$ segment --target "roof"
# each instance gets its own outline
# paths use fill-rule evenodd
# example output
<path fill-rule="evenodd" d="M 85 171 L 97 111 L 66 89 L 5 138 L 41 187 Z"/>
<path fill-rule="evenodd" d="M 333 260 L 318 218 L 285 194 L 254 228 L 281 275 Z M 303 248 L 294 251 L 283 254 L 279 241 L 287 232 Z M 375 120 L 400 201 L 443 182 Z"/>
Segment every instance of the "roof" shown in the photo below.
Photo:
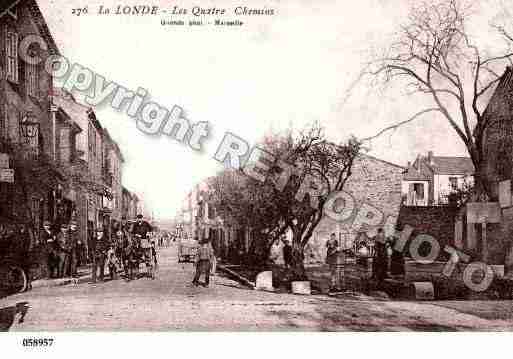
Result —
<path fill-rule="evenodd" d="M 433 169 L 435 174 L 458 175 L 469 175 L 474 173 L 474 167 L 473 163 L 471 159 L 467 157 L 447 157 L 433 156 L 433 163 L 428 165 Z"/>
<path fill-rule="evenodd" d="M 403 180 L 410 181 L 428 181 L 432 178 L 433 174 L 433 170 L 429 167 L 427 165 L 419 156 L 413 164 L 408 167 L 404 173 Z"/>
<path fill-rule="evenodd" d="M 398 169 L 405 169 L 405 167 L 391 162 L 389 161 L 384 160 L 371 155 L 365 154 L 360 154 L 359 156 L 363 158 L 368 158 L 385 164 L 388 165 L 395 167 Z"/>
<path fill-rule="evenodd" d="M 505 105 L 510 107 L 513 106 L 513 96 L 511 95 L 513 92 L 513 69 L 511 66 L 507 66 L 496 87 L 489 101 L 483 114 L 483 116 L 488 120 L 490 117 L 497 116 L 496 111 L 498 108 Z"/>
<path fill-rule="evenodd" d="M 40 33 L 44 37 L 49 48 L 50 53 L 54 54 L 58 54 L 60 53 L 56 44 L 53 38 L 43 15 L 38 5 L 36 0 L 2 0 L 0 4 L 0 17 L 6 15 L 7 11 L 20 3 L 27 6 Z"/>
<path fill-rule="evenodd" d="M 407 181 L 423 181 L 430 180 L 433 175 L 470 175 L 474 173 L 474 166 L 472 161 L 469 157 L 447 156 L 433 156 L 430 164 L 428 157 L 423 156 L 419 156 L 416 160 L 404 173 L 403 179 Z"/>

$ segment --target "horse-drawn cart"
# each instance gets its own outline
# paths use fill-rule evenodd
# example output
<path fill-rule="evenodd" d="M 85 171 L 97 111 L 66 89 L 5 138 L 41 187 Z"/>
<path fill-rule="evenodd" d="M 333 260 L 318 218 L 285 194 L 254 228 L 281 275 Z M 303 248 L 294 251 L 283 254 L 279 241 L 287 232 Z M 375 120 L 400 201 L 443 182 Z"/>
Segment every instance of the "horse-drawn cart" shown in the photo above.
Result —
<path fill-rule="evenodd" d="M 29 250 L 30 246 L 30 237 L 26 231 L 26 227 L 22 224 L 16 223 L 11 220 L 5 220 L 5 218 L 0 218 L 0 295 L 12 294 L 26 291 L 30 284 L 31 267 L 38 264 L 34 258 L 34 254 Z"/>
<path fill-rule="evenodd" d="M 195 240 L 182 238 L 178 244 L 178 263 L 186 262 L 190 262 L 194 261 L 194 260 L 198 246 L 198 244 Z"/>

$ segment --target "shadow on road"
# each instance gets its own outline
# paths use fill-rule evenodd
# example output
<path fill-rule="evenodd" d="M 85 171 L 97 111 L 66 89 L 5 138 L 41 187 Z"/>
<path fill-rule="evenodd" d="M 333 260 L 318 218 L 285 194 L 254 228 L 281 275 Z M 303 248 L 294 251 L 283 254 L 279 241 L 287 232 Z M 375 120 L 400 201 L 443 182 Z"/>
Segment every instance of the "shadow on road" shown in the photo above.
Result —
<path fill-rule="evenodd" d="M 427 321 L 419 316 L 412 315 L 415 313 L 406 313 L 402 310 L 381 307 L 381 305 L 371 306 L 356 302 L 354 303 L 346 302 L 339 305 L 321 306 L 310 312 L 300 311 L 278 310 L 274 309 L 267 312 L 270 315 L 277 316 L 287 327 L 298 330 L 304 329 L 305 324 L 320 331 L 369 331 L 373 332 L 380 331 L 415 331 L 434 332 L 463 331 L 473 329 L 467 326 L 459 325 L 449 326 L 434 322 Z M 411 314 L 409 317 L 404 314 Z"/>
<path fill-rule="evenodd" d="M 25 317 L 29 309 L 28 302 L 20 302 L 13 306 L 2 308 L 0 310 L 0 331 L 8 331 L 14 323 L 17 314 L 21 314 L 18 320 L 18 323 L 23 323 Z"/>

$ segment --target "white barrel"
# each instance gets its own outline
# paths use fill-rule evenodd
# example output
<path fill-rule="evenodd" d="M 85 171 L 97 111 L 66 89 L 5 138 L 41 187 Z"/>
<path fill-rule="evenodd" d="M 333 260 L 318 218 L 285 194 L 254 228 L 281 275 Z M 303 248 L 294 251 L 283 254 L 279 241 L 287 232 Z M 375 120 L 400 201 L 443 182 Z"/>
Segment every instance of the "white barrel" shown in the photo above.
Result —
<path fill-rule="evenodd" d="M 434 300 L 434 288 L 432 282 L 413 282 L 412 284 L 415 295 L 415 299 L 420 300 Z"/>
<path fill-rule="evenodd" d="M 292 282 L 291 283 L 292 289 L 292 293 L 296 294 L 309 295 L 311 294 L 311 285 L 310 281 L 294 281 Z"/>

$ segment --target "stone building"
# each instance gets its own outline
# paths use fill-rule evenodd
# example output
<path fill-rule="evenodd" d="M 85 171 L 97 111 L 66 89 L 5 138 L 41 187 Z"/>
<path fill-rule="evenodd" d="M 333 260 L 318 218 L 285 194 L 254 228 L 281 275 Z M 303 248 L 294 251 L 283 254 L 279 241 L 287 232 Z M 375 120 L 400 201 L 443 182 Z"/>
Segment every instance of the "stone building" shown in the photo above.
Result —
<path fill-rule="evenodd" d="M 316 228 L 305 251 L 307 262 L 319 262 L 324 260 L 326 250 L 325 244 L 331 233 L 335 233 L 342 246 L 351 248 L 357 235 L 362 232 L 368 232 L 370 236 L 374 235 L 377 228 L 385 226 L 388 235 L 393 233 L 401 202 L 401 182 L 404 168 L 400 166 L 366 155 L 361 155 L 355 161 L 351 175 L 344 189 L 345 193 L 352 198 L 352 204 L 345 204 L 341 195 L 340 200 L 327 201 L 331 204 L 331 217 L 326 215 Z M 181 213 L 182 225 L 186 232 L 199 236 L 207 236 L 211 238 L 218 253 L 222 258 L 244 255 L 252 245 L 251 228 L 243 228 L 225 218 L 221 219 L 217 216 L 214 206 L 210 205 L 207 195 L 208 191 L 206 183 L 199 184 L 190 192 L 185 200 Z M 342 211 L 346 211 L 342 219 L 336 215 Z M 236 256 L 229 255 L 233 250 L 237 251 Z"/>
<path fill-rule="evenodd" d="M 409 163 L 403 177 L 402 184 L 403 203 L 408 206 L 431 206 L 444 205 L 448 204 L 450 195 L 456 191 L 472 185 L 473 179 L 474 167 L 471 159 L 467 157 L 445 156 L 435 156 L 431 150 L 426 156 L 419 155 L 413 163 Z"/>
<path fill-rule="evenodd" d="M 350 197 L 343 196 L 337 201 L 328 201 L 327 205 L 331 206 L 330 211 L 336 215 L 325 215 L 324 219 L 320 222 L 313 234 L 305 251 L 305 261 L 310 262 L 324 262 L 326 253 L 326 242 L 331 233 L 335 234 L 343 248 L 353 248 L 354 241 L 358 234 L 364 232 L 370 237 L 375 236 L 377 228 L 384 227 L 386 236 L 394 233 L 395 226 L 401 205 L 401 184 L 404 167 L 367 155 L 360 155 L 354 162 L 351 175 L 343 191 Z M 352 202 L 348 198 L 352 198 Z"/>
<path fill-rule="evenodd" d="M 76 153 L 73 164 L 75 179 L 77 185 L 76 196 L 76 214 L 75 218 L 78 223 L 78 229 L 80 238 L 86 243 L 89 237 L 90 239 L 98 225 L 102 223 L 102 218 L 101 214 L 103 197 L 107 189 L 104 184 L 101 176 L 102 162 L 102 127 L 95 114 L 90 108 L 79 103 L 75 99 L 72 95 L 60 89 L 54 89 L 53 94 L 53 101 L 59 112 L 64 114 L 75 122 L 82 130 L 76 137 L 73 145 L 76 149 Z"/>
<path fill-rule="evenodd" d="M 75 135 L 82 129 L 52 104 L 53 79 L 44 69 L 43 64 L 31 64 L 22 60 L 27 57 L 37 56 L 43 59 L 59 52 L 36 2 L 32 0 L 19 1 L 5 0 L 0 5 L 0 151 L 4 158 L 10 158 L 7 164 L 14 172 L 14 182 L 0 182 L 0 211 L 2 216 L 15 218 L 30 223 L 37 234 L 43 220 L 48 219 L 55 222 L 68 220 L 72 216 L 74 196 L 73 189 L 69 185 L 66 170 L 74 159 L 72 146 Z M 27 54 L 20 54 L 20 43 L 27 35 L 37 35 L 44 40 L 46 48 L 32 44 L 27 50 Z M 9 169 L 3 168 L 1 173 L 6 174 Z"/>
<path fill-rule="evenodd" d="M 103 128 L 102 131 L 102 177 L 104 185 L 107 187 L 108 194 L 103 196 L 103 206 L 104 224 L 109 227 L 115 227 L 121 222 L 122 216 L 122 167 L 124 162 L 124 158 L 118 145 L 111 137 L 107 129 Z"/>
<path fill-rule="evenodd" d="M 511 273 L 513 268 L 513 208 L 511 194 L 511 182 L 513 178 L 513 68 L 508 66 L 502 76 L 484 112 L 483 116 L 487 124 L 483 139 L 485 175 L 491 189 L 491 201 L 499 202 L 500 208 L 500 223 L 492 224 L 487 226 L 487 262 L 495 264 L 506 264 L 506 271 Z M 481 252 L 483 248 L 482 235 L 479 228 L 469 228 L 471 235 L 466 241 L 465 245 L 466 249 Z"/>
<path fill-rule="evenodd" d="M 122 205 L 121 220 L 124 222 L 128 220 L 132 220 L 136 218 L 138 205 L 138 198 L 134 193 L 130 192 L 126 187 L 122 187 Z"/>

